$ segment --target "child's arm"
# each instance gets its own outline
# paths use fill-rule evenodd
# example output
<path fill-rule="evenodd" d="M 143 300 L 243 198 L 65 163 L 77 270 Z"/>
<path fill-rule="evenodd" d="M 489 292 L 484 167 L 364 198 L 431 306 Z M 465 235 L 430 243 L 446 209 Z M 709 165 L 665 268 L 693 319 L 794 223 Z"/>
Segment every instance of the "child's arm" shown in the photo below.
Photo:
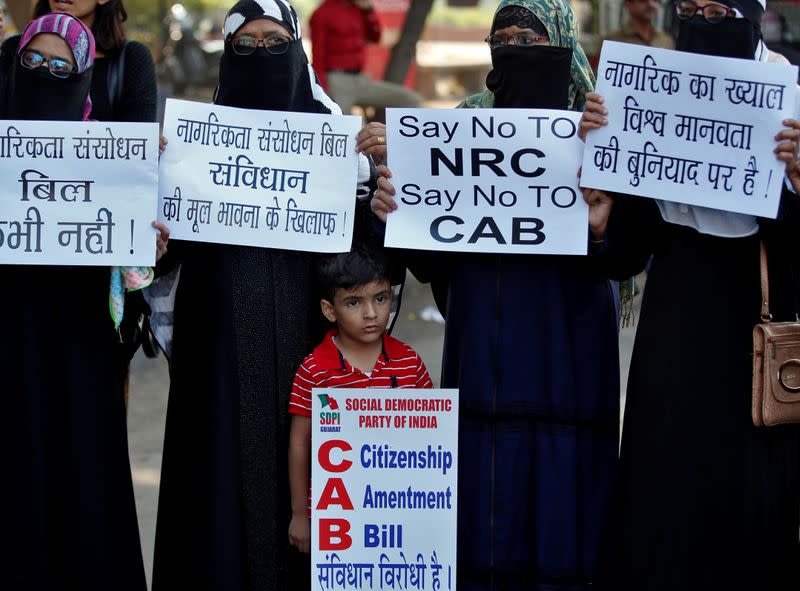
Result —
<path fill-rule="evenodd" d="M 310 519 L 308 515 L 309 471 L 311 450 L 310 446 L 311 424 L 310 417 L 292 415 L 290 434 L 289 457 L 289 479 L 291 498 L 292 517 L 288 533 L 290 543 L 300 551 L 306 553 L 310 553 Z"/>

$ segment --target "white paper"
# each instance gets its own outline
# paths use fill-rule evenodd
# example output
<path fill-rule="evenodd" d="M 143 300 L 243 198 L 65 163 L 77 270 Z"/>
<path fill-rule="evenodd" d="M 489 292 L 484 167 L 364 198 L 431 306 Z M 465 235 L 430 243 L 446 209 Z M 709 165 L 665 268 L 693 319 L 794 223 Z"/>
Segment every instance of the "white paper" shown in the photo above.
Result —
<path fill-rule="evenodd" d="M 186 240 L 321 252 L 344 252 L 349 250 L 352 236 L 358 162 L 355 150 L 355 136 L 360 127 L 359 117 L 239 109 L 186 101 L 167 100 L 164 133 L 169 142 L 161 162 L 159 220 L 171 228 L 171 237 Z"/>
<path fill-rule="evenodd" d="M 158 125 L 154 123 L 126 123 L 27 121 L 0 120 L 0 264 L 95 265 L 149 266 L 155 263 L 155 231 L 150 224 L 156 218 L 158 159 Z"/>
<path fill-rule="evenodd" d="M 566 111 L 515 109 L 415 109 L 411 110 L 387 109 L 387 140 L 389 161 L 398 209 L 388 216 L 385 246 L 425 250 L 498 253 L 586 254 L 588 229 L 588 210 L 579 190 L 577 174 L 581 159 L 583 146 L 576 133 L 580 113 Z"/>
<path fill-rule="evenodd" d="M 311 589 L 321 591 L 393 588 L 438 591 L 454 591 L 456 587 L 456 538 L 458 451 L 458 391 L 426 389 L 313 389 L 312 414 L 312 484 Z"/>
<path fill-rule="evenodd" d="M 608 111 L 608 125 L 587 135 L 581 186 L 772 218 L 776 217 L 784 175 L 784 164 L 776 159 L 774 136 L 784 127 L 781 120 L 794 116 L 797 74 L 797 67 L 737 59 L 713 57 L 606 41 L 602 48 L 597 88 Z"/>

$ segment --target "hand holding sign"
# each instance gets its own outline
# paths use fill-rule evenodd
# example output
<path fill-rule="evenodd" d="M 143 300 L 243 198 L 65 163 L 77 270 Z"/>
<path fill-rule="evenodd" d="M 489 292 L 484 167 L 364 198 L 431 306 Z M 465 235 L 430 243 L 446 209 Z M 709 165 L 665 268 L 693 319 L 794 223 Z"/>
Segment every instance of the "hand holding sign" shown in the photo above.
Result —
<path fill-rule="evenodd" d="M 162 257 L 166 254 L 168 241 L 169 240 L 170 230 L 167 226 L 157 221 L 153 221 L 151 225 L 158 231 L 156 238 L 156 262 L 160 261 Z"/>
<path fill-rule="evenodd" d="M 584 188 L 582 190 L 584 199 L 589 207 L 589 226 L 593 242 L 600 242 L 604 241 L 607 224 L 613 205 L 613 199 L 605 192 L 601 190 Z"/>
<path fill-rule="evenodd" d="M 377 122 L 370 122 L 362 128 L 356 137 L 356 151 L 371 156 L 377 165 L 385 164 L 387 152 L 386 139 L 386 129 L 384 124 Z"/>
<path fill-rule="evenodd" d="M 586 95 L 586 101 L 583 114 L 580 121 L 578 135 L 581 140 L 586 141 L 588 131 L 600 128 L 608 124 L 606 117 L 608 113 L 607 109 L 603 106 L 604 98 L 597 93 L 593 92 Z"/>
<path fill-rule="evenodd" d="M 778 159 L 786 163 L 786 174 L 796 193 L 800 193 L 800 161 L 798 158 L 798 147 L 800 144 L 800 121 L 793 119 L 786 119 L 783 123 L 788 127 L 775 136 L 775 140 L 780 142 L 774 150 Z"/>
<path fill-rule="evenodd" d="M 370 204 L 373 212 L 383 223 L 387 222 L 388 214 L 397 210 L 397 204 L 395 199 L 396 191 L 393 185 L 389 180 L 393 176 L 388 167 L 382 165 L 377 168 L 379 176 L 377 183 L 378 187 L 374 193 Z"/>

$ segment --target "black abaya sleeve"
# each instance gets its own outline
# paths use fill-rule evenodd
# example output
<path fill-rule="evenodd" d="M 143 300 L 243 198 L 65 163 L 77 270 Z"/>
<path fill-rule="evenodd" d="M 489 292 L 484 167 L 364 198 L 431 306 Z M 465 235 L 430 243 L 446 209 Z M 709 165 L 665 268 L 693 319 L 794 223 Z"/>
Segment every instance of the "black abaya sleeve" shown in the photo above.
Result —
<path fill-rule="evenodd" d="M 592 257 L 601 273 L 609 279 L 624 280 L 640 273 L 645 267 L 652 254 L 658 249 L 663 233 L 664 224 L 655 201 L 651 199 L 620 194 L 614 194 L 614 203 L 607 227 L 605 243 L 596 251 Z"/>
<path fill-rule="evenodd" d="M 800 197 L 784 187 L 777 218 L 773 219 L 759 218 L 760 235 L 767 249 L 768 266 L 770 285 L 770 309 L 777 320 L 792 320 L 800 314 L 800 263 L 796 254 L 800 251 Z"/>
<path fill-rule="evenodd" d="M 6 39 L 0 46 L 0 118 L 4 118 L 8 108 L 7 101 L 9 94 L 9 84 L 14 61 L 16 58 L 16 53 L 21 37 L 20 35 L 14 35 Z"/>

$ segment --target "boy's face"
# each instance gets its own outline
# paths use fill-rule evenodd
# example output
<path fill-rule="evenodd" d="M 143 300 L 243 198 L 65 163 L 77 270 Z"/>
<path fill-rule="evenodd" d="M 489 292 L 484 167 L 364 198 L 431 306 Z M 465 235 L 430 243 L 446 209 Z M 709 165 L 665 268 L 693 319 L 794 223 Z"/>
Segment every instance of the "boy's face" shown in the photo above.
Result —
<path fill-rule="evenodd" d="M 336 323 L 341 338 L 363 344 L 371 344 L 381 339 L 389 320 L 392 297 L 391 286 L 389 280 L 374 281 L 348 289 L 336 289 L 334 295 L 333 302 L 323 299 L 321 303 L 322 312 L 329 321 Z"/>

